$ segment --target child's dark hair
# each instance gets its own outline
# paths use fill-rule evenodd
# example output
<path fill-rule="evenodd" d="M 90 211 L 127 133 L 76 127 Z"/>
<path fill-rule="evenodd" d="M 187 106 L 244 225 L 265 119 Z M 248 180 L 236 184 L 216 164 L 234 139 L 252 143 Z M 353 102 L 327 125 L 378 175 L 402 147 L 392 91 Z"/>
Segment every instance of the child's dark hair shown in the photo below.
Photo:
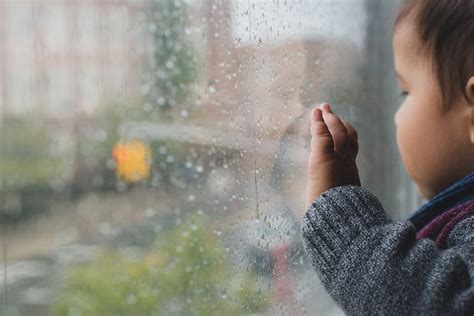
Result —
<path fill-rule="evenodd" d="M 399 23 L 409 16 L 414 24 L 421 45 L 420 49 L 431 59 L 431 65 L 433 72 L 437 77 L 442 98 L 442 110 L 447 111 L 450 107 L 450 103 L 458 100 L 463 96 L 467 99 L 465 88 L 470 77 L 474 75 L 474 0 L 404 0 L 395 22 L 394 31 Z"/>

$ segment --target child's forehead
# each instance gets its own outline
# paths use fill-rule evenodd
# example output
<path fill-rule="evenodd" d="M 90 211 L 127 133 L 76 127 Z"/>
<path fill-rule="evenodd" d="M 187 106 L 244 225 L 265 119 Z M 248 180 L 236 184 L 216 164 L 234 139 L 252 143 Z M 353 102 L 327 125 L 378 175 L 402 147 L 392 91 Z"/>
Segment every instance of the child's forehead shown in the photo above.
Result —
<path fill-rule="evenodd" d="M 399 24 L 394 31 L 393 42 L 393 51 L 397 64 L 401 64 L 407 67 L 412 66 L 416 63 L 417 64 L 423 64 L 428 61 L 427 56 L 427 51 L 423 48 L 419 39 L 415 25 L 408 18 Z"/>
<path fill-rule="evenodd" d="M 417 35 L 417 31 L 414 23 L 408 20 L 404 20 L 398 24 L 394 31 L 393 40 L 394 46 L 398 46 L 398 48 L 403 48 L 402 51 L 415 51 L 415 47 L 416 48 L 420 46 L 420 42 Z"/>

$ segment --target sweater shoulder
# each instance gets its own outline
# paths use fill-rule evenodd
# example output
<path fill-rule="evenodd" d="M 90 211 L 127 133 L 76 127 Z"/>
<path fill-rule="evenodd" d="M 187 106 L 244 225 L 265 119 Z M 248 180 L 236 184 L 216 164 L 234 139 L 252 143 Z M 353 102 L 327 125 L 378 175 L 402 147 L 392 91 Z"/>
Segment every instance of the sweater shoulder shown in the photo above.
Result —
<path fill-rule="evenodd" d="M 446 242 L 448 248 L 463 244 L 474 244 L 474 214 L 470 214 L 470 216 L 460 221 L 453 227 L 448 236 Z"/>

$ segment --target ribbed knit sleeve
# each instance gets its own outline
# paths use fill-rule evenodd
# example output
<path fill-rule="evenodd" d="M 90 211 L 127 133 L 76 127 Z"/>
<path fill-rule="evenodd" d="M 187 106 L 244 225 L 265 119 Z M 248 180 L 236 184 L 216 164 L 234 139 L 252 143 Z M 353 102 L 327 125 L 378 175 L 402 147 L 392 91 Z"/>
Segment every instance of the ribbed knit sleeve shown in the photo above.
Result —
<path fill-rule="evenodd" d="M 474 220 L 466 230 L 466 221 L 462 222 L 464 235 L 456 238 L 458 244 L 441 251 L 431 239 L 416 239 L 416 229 L 409 221 L 403 222 L 393 221 L 385 212 L 381 203 L 370 191 L 360 186 L 345 185 L 330 189 L 317 198 L 309 207 L 302 220 L 301 233 L 305 251 L 326 290 L 340 307 L 349 315 L 474 315 L 474 289 L 473 285 L 474 263 Z M 453 229 L 458 235 L 460 230 Z"/>

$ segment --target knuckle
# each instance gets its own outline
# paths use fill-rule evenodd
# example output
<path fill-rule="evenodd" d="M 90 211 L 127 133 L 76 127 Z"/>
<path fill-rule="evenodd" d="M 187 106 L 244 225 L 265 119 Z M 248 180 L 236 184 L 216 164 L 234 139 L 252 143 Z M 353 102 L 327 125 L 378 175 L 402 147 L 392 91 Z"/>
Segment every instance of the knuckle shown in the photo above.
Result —
<path fill-rule="evenodd" d="M 315 124 L 311 126 L 311 133 L 314 137 L 315 136 L 325 135 L 329 133 L 327 126 L 323 123 L 322 123 L 319 122 Z"/>

